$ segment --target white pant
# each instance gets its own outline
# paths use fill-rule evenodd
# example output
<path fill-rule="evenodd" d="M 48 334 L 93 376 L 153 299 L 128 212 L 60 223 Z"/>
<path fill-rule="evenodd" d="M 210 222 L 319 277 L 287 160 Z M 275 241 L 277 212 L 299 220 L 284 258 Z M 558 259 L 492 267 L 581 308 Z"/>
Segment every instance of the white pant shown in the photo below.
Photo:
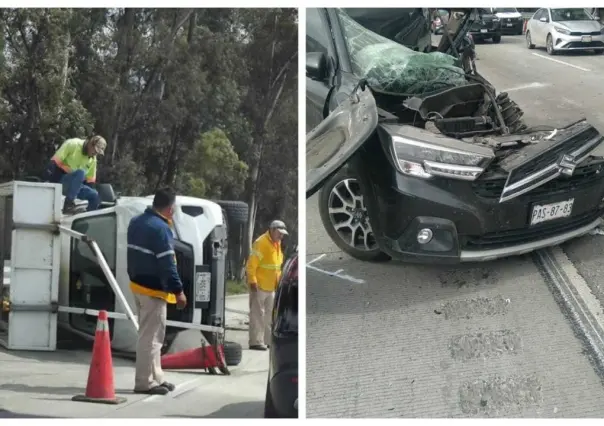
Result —
<path fill-rule="evenodd" d="M 270 339 L 272 319 L 272 313 L 274 298 L 274 292 L 267 292 L 259 289 L 256 291 L 250 291 L 249 296 L 250 319 L 249 322 L 249 346 L 262 345 L 267 345 L 270 343 Z"/>
<path fill-rule="evenodd" d="M 139 324 L 138 337 L 136 349 L 136 358 L 135 389 L 141 391 L 148 390 L 163 383 L 164 379 L 164 375 L 161 366 L 161 351 L 164 341 L 166 328 L 167 312 L 167 302 L 161 299 L 134 293 Z"/>

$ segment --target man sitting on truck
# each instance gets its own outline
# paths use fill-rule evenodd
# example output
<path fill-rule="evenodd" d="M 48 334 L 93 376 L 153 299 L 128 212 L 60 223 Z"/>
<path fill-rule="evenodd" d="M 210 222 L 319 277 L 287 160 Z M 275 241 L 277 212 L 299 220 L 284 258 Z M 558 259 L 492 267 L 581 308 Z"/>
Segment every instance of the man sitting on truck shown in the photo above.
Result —
<path fill-rule="evenodd" d="M 160 190 L 155 194 L 151 208 L 147 208 L 144 213 L 132 219 L 127 229 L 127 270 L 131 282 L 130 287 L 135 299 L 139 325 L 136 353 L 135 393 L 164 395 L 175 389 L 174 385 L 164 380 L 161 364 L 161 351 L 165 338 L 167 315 L 167 303 L 176 304 L 178 309 L 183 309 L 187 302 L 182 283 L 176 268 L 176 258 L 173 246 L 173 236 L 171 225 L 176 195 L 172 189 L 166 188 Z"/>
<path fill-rule="evenodd" d="M 103 137 L 97 135 L 84 139 L 74 138 L 66 140 L 55 153 L 46 169 L 44 178 L 48 181 L 54 183 L 59 183 L 63 185 L 63 193 L 65 197 L 63 209 L 63 213 L 68 214 L 75 213 L 75 198 L 88 201 L 87 211 L 96 210 L 100 204 L 100 198 L 98 192 L 93 187 L 96 181 L 97 163 L 97 155 L 104 155 L 107 143 Z"/>

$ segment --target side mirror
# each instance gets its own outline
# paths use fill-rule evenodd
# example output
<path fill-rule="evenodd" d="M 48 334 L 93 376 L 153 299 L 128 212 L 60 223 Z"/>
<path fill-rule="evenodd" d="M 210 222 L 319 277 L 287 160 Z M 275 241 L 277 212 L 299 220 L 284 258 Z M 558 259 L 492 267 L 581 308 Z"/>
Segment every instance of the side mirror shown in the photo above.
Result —
<path fill-rule="evenodd" d="M 326 55 L 322 52 L 310 52 L 306 54 L 306 72 L 307 76 L 313 79 L 321 81 L 327 77 L 327 60 Z"/>
<path fill-rule="evenodd" d="M 548 18 L 546 17 L 541 17 L 539 20 L 542 22 L 546 23 L 548 22 Z"/>

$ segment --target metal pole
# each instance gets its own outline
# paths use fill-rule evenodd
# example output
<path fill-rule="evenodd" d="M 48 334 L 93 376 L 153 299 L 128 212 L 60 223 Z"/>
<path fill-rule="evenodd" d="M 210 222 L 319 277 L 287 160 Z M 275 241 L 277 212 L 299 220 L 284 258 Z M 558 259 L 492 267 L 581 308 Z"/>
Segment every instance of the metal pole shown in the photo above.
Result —
<path fill-rule="evenodd" d="M 138 322 L 126 299 L 110 269 L 100 249 L 94 240 L 88 236 L 63 226 L 59 226 L 59 230 L 67 234 L 72 237 L 87 243 L 96 256 L 100 266 L 111 287 L 119 300 L 125 309 L 127 318 L 131 321 L 137 331 L 139 328 Z"/>

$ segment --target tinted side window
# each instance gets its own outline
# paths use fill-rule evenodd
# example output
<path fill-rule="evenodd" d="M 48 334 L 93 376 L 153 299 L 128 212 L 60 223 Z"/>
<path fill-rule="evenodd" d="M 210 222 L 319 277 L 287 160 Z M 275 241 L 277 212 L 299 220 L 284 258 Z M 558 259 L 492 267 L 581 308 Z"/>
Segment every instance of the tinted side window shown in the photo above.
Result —
<path fill-rule="evenodd" d="M 327 55 L 329 53 L 329 49 L 331 37 L 325 25 L 320 12 L 318 8 L 307 8 L 306 25 L 306 29 L 307 33 L 306 38 L 306 52 L 322 52 Z"/>
<path fill-rule="evenodd" d="M 538 20 L 542 17 L 545 16 L 544 11 L 544 9 L 541 9 L 537 11 L 534 16 L 533 19 Z"/>

